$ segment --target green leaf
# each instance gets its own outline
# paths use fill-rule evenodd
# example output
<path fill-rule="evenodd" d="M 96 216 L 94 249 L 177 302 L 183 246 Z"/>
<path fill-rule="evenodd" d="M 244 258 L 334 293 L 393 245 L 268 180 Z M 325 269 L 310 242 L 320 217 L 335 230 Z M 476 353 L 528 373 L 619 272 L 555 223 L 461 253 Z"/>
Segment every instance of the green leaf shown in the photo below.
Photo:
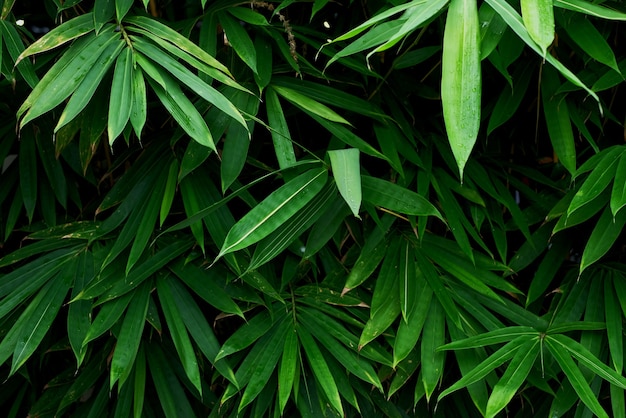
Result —
<path fill-rule="evenodd" d="M 595 92 L 590 89 L 572 72 L 568 69 L 557 59 L 553 56 L 549 54 L 544 55 L 541 49 L 530 36 L 524 25 L 521 17 L 509 3 L 504 0 L 485 0 L 506 22 L 508 26 L 529 46 L 539 54 L 563 75 L 567 79 L 575 85 L 583 89 L 597 101 L 599 102 L 599 98 Z"/>
<path fill-rule="evenodd" d="M 527 29 L 530 36 L 537 44 L 541 49 L 545 58 L 548 48 L 551 45 L 555 35 L 554 23 L 553 0 L 521 0 L 521 13 L 524 24 Z"/>
<path fill-rule="evenodd" d="M 555 350 L 559 350 L 561 353 L 568 352 L 583 365 L 595 374 L 610 383 L 622 389 L 626 389 L 626 378 L 619 373 L 604 364 L 587 349 L 583 345 L 572 339 L 564 335 L 558 334 L 550 334 L 544 339 L 553 346 Z"/>
<path fill-rule="evenodd" d="M 434 216 L 442 220 L 443 219 L 439 211 L 426 199 L 417 193 L 398 185 L 379 178 L 362 175 L 361 178 L 363 200 L 377 206 L 402 214 L 424 216 Z"/>
<path fill-rule="evenodd" d="M 0 38 L 8 51 L 11 59 L 16 62 L 15 66 L 31 88 L 35 88 L 38 84 L 39 80 L 34 70 L 33 65 L 30 61 L 23 61 L 18 63 L 19 56 L 24 50 L 22 39 L 16 28 L 16 25 L 10 23 L 4 20 L 0 20 Z M 3 73 L 9 78 L 13 77 L 7 74 L 11 72 L 3 69 Z M 0 58 L 0 63 L 3 61 Z"/>
<path fill-rule="evenodd" d="M 103 26 L 114 17 L 115 13 L 115 6 L 116 0 L 96 0 L 93 9 L 93 15 L 95 27 L 96 34 L 98 34 Z"/>
<path fill-rule="evenodd" d="M 151 288 L 151 284 L 146 282 L 134 292 L 122 323 L 118 339 L 111 363 L 110 378 L 110 389 L 119 379 L 119 387 L 123 386 L 131 371 L 141 342 L 144 327 L 146 320 L 146 316 Z"/>
<path fill-rule="evenodd" d="M 541 87 L 544 114 L 551 142 L 556 154 L 565 168 L 573 175 L 576 171 L 576 157 L 575 140 L 572 128 L 567 104 L 564 95 L 557 95 L 556 92 L 560 85 L 558 77 L 555 71 L 549 67 L 543 67 Z"/>
<path fill-rule="evenodd" d="M 300 210 L 285 222 L 282 226 L 260 241 L 255 249 L 254 253 L 246 270 L 247 271 L 253 270 L 267 263 L 276 257 L 295 241 L 308 229 L 317 222 L 337 197 L 335 184 L 329 183 L 309 202 Z"/>
<path fill-rule="evenodd" d="M 134 2 L 134 0 L 115 0 L 116 16 L 118 22 L 121 22 L 124 18 L 132 6 Z"/>
<path fill-rule="evenodd" d="M 538 335 L 538 331 L 531 327 L 525 326 L 509 326 L 509 327 L 498 329 L 461 340 L 451 342 L 440 347 L 439 350 L 454 350 L 467 349 L 486 346 L 511 341 L 521 336 Z"/>
<path fill-rule="evenodd" d="M 280 168 L 283 169 L 290 167 L 296 162 L 296 158 L 292 143 L 291 136 L 280 101 L 274 89 L 270 85 L 266 90 L 265 97 L 268 121 L 274 147 L 275 154 Z"/>
<path fill-rule="evenodd" d="M 272 84 L 272 88 L 281 96 L 296 106 L 312 113 L 328 121 L 351 125 L 347 120 L 331 109 L 317 101 L 293 89 Z"/>
<path fill-rule="evenodd" d="M 218 285 L 219 276 L 223 276 L 227 273 L 217 265 L 210 269 L 204 269 L 191 263 L 187 264 L 182 259 L 174 262 L 168 268 L 192 289 L 195 294 L 199 296 L 211 305 L 223 312 L 235 314 L 243 318 L 243 313 L 240 308 L 227 293 L 224 288 Z"/>
<path fill-rule="evenodd" d="M 576 211 L 596 198 L 607 188 L 610 183 L 616 176 L 616 172 L 620 158 L 624 154 L 624 150 L 620 146 L 606 151 L 604 156 L 589 175 L 574 196 L 567 210 L 568 217 Z"/>
<path fill-rule="evenodd" d="M 147 117 L 147 102 L 145 81 L 143 75 L 143 73 L 139 67 L 134 67 L 133 71 L 132 90 L 132 98 L 133 100 L 131 105 L 130 120 L 135 133 L 138 138 L 142 138 L 142 133 Z"/>
<path fill-rule="evenodd" d="M 214 151 L 216 151 L 212 136 L 203 118 L 195 107 L 184 94 L 176 82 L 140 55 L 136 54 L 137 62 L 141 67 L 150 77 L 148 80 L 160 100 L 168 111 L 180 125 L 186 133 L 199 143 L 209 148 Z M 163 86 L 158 82 L 163 82 Z"/>
<path fill-rule="evenodd" d="M 32 55 L 48 51 L 86 34 L 94 30 L 94 20 L 92 14 L 88 13 L 77 16 L 54 28 L 29 46 L 26 50 L 21 53 L 16 61 L 16 64 L 25 58 Z"/>
<path fill-rule="evenodd" d="M 618 373 L 622 373 L 624 360 L 624 353 L 622 333 L 623 328 L 622 321 L 622 313 L 619 302 L 619 298 L 616 294 L 617 290 L 614 285 L 615 277 L 610 280 L 604 279 L 604 301 L 607 339 L 609 344 L 611 358 L 614 368 Z"/>
<path fill-rule="evenodd" d="M 333 408 L 343 417 L 344 413 L 336 383 L 330 371 L 322 353 L 316 343 L 308 332 L 302 327 L 298 327 L 297 330 L 299 338 L 314 375 L 320 387 Z"/>
<path fill-rule="evenodd" d="M 597 416 L 607 418 L 609 417 L 600 404 L 581 371 L 575 363 L 567 351 L 563 351 L 561 346 L 557 344 L 553 337 L 546 337 L 544 343 L 561 368 L 582 402 Z"/>
<path fill-rule="evenodd" d="M 217 107 L 232 118 L 241 125 L 244 129 L 249 130 L 246 122 L 239 111 L 222 93 L 203 81 L 197 76 L 190 71 L 182 64 L 163 51 L 159 48 L 140 38 L 132 36 L 134 48 L 149 58 L 163 69 L 171 73 L 179 82 L 184 84 L 192 91 L 201 97 L 209 103 Z M 162 86 L 169 92 L 167 85 Z M 156 77 L 155 81 L 160 81 Z"/>
<path fill-rule="evenodd" d="M 151 17 L 134 15 L 126 18 L 126 23 L 132 24 L 149 32 L 166 41 L 172 45 L 210 66 L 215 68 L 228 75 L 230 75 L 228 68 L 200 47 L 184 36 L 162 23 Z"/>
<path fill-rule="evenodd" d="M 156 344 L 150 346 L 147 352 L 148 365 L 156 390 L 157 396 L 166 418 L 189 417 L 194 416 L 195 413 L 190 404 L 185 391 L 174 370 L 173 370 L 165 353 Z"/>
<path fill-rule="evenodd" d="M 614 218 L 620 210 L 626 205 L 626 153 L 622 153 L 619 158 L 615 174 L 610 201 L 610 207 Z"/>
<path fill-rule="evenodd" d="M 443 42 L 441 93 L 444 119 L 449 142 L 456 160 L 460 175 L 462 180 L 465 165 L 477 139 L 481 112 L 481 80 L 480 35 L 476 0 L 452 0 L 449 6 Z"/>
<path fill-rule="evenodd" d="M 414 301 L 405 321 L 401 321 L 396 334 L 393 349 L 394 368 L 402 361 L 410 355 L 411 351 L 415 348 L 420 335 L 426 321 L 432 298 L 433 292 L 427 284 L 421 271 L 417 271 L 415 287 L 418 292 L 418 296 Z"/>
<path fill-rule="evenodd" d="M 626 21 L 626 13 L 606 7 L 605 7 L 598 3 L 593 3 L 582 0 L 555 0 L 553 5 L 566 9 L 604 19 L 611 20 Z"/>
<path fill-rule="evenodd" d="M 23 312 L 29 316 L 22 323 L 19 319 L 14 326 L 20 326 L 17 332 L 11 367 L 9 375 L 13 375 L 28 359 L 35 351 L 52 325 L 63 303 L 70 286 L 73 276 L 67 272 L 62 272 L 55 279 L 48 282 L 45 287 L 41 289 L 39 295 L 32 301 L 30 307 Z"/>
<path fill-rule="evenodd" d="M 220 348 L 220 344 L 205 316 L 191 294 L 177 281 L 171 281 L 169 288 L 173 301 L 176 306 L 182 320 L 189 333 L 196 343 L 199 349 L 202 353 L 213 365 L 218 370 L 220 374 L 233 384 L 237 385 L 234 373 L 227 361 L 223 360 L 218 362 L 214 360 Z M 188 366 L 195 373 L 193 363 Z M 188 352 L 188 361 L 193 362 Z"/>
<path fill-rule="evenodd" d="M 219 21 L 223 28 L 225 37 L 236 53 L 249 68 L 256 74 L 257 72 L 257 58 L 254 44 L 247 32 L 234 17 L 227 13 L 219 13 L 218 16 Z"/>
<path fill-rule="evenodd" d="M 121 297 L 100 305 L 100 309 L 88 330 L 81 345 L 86 346 L 91 341 L 99 337 L 113 327 L 117 322 L 124 312 L 129 303 L 133 295 L 131 292 Z"/>
<path fill-rule="evenodd" d="M 579 14 L 575 13 L 568 13 L 567 15 L 563 14 L 556 15 L 559 17 L 564 16 L 558 19 L 559 23 L 566 31 L 575 44 L 595 60 L 608 66 L 619 73 L 621 72 L 618 66 L 613 50 L 604 37 L 596 28 L 590 20 Z"/>
<path fill-rule="evenodd" d="M 297 361 L 299 357 L 299 346 L 296 329 L 288 329 L 284 344 L 282 348 L 282 356 L 278 371 L 278 403 L 281 414 L 283 413 L 292 391 L 293 385 L 296 375 Z"/>
<path fill-rule="evenodd" d="M 520 348 L 531 339 L 534 338 L 523 335 L 516 338 L 503 346 L 488 357 L 479 364 L 455 383 L 440 393 L 437 400 L 438 403 L 446 396 L 458 390 L 477 382 L 482 379 L 498 367 L 513 357 Z"/>
<path fill-rule="evenodd" d="M 245 390 L 241 398 L 238 408 L 239 413 L 258 396 L 267 385 L 269 379 L 277 365 L 283 351 L 281 344 L 270 345 L 264 346 L 261 354 L 252 366 L 250 378 Z M 285 321 L 273 330 L 276 336 L 277 341 L 284 341 L 289 333 L 291 333 L 292 329 L 287 321 Z"/>
<path fill-rule="evenodd" d="M 231 228 L 221 249 L 216 259 L 220 258 L 226 254 L 249 246 L 257 242 L 277 229 L 299 210 L 307 204 L 321 189 L 326 182 L 328 173 L 326 168 L 309 170 L 290 181 L 272 193 L 249 212 Z"/>
<path fill-rule="evenodd" d="M 507 406 L 519 388 L 525 382 L 530 371 L 540 350 L 539 339 L 535 338 L 526 342 L 515 354 L 505 372 L 493 389 L 492 393 L 488 400 L 485 417 L 494 417 L 503 409 Z"/>
<path fill-rule="evenodd" d="M 127 47 L 119 56 L 117 60 L 113 77 L 109 106 L 108 136 L 110 145 L 119 136 L 129 120 L 133 103 L 134 60 L 131 48 Z"/>
<path fill-rule="evenodd" d="M 202 389 L 200 373 L 197 359 L 191 341 L 187 332 L 181 311 L 185 311 L 185 306 L 176 303 L 174 296 L 174 288 L 178 282 L 170 276 L 165 275 L 158 278 L 156 284 L 157 290 L 161 304 L 161 308 L 165 317 L 171 337 L 184 369 L 187 376 L 197 391 L 202 395 Z M 185 291 L 181 288 L 177 288 L 177 292 Z"/>
<path fill-rule="evenodd" d="M 256 315 L 245 324 L 235 331 L 225 342 L 216 356 L 215 361 L 242 350 L 252 344 L 258 339 L 269 331 L 273 324 L 267 311 L 263 311 Z"/>
<path fill-rule="evenodd" d="M 107 50 L 110 45 L 116 42 L 120 42 L 119 35 L 114 32 L 112 26 L 108 26 L 106 30 L 102 31 L 99 36 L 89 34 L 74 43 L 46 74 L 33 90 L 17 112 L 21 128 L 30 121 L 54 108 L 65 100 L 78 86 L 84 79 L 100 56 Z"/>
<path fill-rule="evenodd" d="M 350 208 L 354 216 L 360 219 L 359 210 L 361 203 L 361 179 L 359 159 L 359 149 L 350 148 L 350 149 L 328 151 L 330 159 L 333 176 L 337 185 L 338 190 Z"/>
<path fill-rule="evenodd" d="M 622 211 L 618 213 L 616 217 L 613 216 L 608 206 L 603 212 L 586 243 L 582 256 L 579 269 L 579 274 L 582 274 L 583 271 L 598 260 L 609 251 L 621 233 L 626 223 L 626 212 Z"/>
<path fill-rule="evenodd" d="M 445 343 L 445 316 L 444 311 L 440 303 L 435 299 L 431 301 L 427 319 L 422 330 L 421 353 L 421 373 L 422 381 L 428 401 L 437 386 L 442 376 L 445 357 L 445 353 L 436 349 Z"/>
<path fill-rule="evenodd" d="M 76 118 L 85 108 L 93 97 L 98 87 L 112 64 L 124 47 L 124 43 L 121 41 L 111 45 L 103 52 L 72 95 L 59 119 L 55 128 L 56 133 L 64 126 Z M 91 113 L 97 113 L 93 109 Z"/>
<path fill-rule="evenodd" d="M 18 158 L 19 164 L 20 188 L 23 201 L 29 223 L 32 222 L 34 213 L 37 203 L 37 191 L 38 187 L 37 174 L 37 158 L 35 133 L 32 129 L 28 129 L 24 134 L 20 141 Z"/>

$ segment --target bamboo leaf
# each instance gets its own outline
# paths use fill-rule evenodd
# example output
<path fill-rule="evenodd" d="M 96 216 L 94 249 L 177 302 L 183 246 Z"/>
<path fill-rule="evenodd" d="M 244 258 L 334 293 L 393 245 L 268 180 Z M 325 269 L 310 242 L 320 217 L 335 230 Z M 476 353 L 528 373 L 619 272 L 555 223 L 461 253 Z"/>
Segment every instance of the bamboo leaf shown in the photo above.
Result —
<path fill-rule="evenodd" d="M 228 75 L 230 75 L 227 67 L 222 64 L 215 58 L 191 41 L 166 25 L 152 18 L 145 16 L 140 16 L 136 15 L 127 18 L 126 22 L 137 26 L 149 32 L 170 43 L 170 44 L 205 63 L 210 66 L 215 68 Z"/>
<path fill-rule="evenodd" d="M 505 372 L 493 389 L 491 396 L 489 398 L 486 409 L 485 417 L 494 417 L 503 409 L 507 406 L 517 391 L 526 380 L 531 369 L 540 350 L 539 339 L 535 338 L 526 342 L 515 354 Z"/>
<path fill-rule="evenodd" d="M 545 58 L 547 49 L 551 45 L 554 38 L 554 23 L 553 0 L 521 0 L 521 13 L 524 24 L 527 29 L 530 36 L 537 44 L 541 49 Z"/>
<path fill-rule="evenodd" d="M 199 296 L 211 305 L 223 312 L 235 314 L 243 318 L 244 317 L 240 307 L 234 302 L 229 294 L 222 287 L 218 285 L 218 278 L 227 274 L 219 266 L 215 266 L 207 270 L 195 265 L 191 263 L 187 264 L 182 260 L 177 260 L 170 265 L 169 269 L 192 289 L 195 294 Z"/>
<path fill-rule="evenodd" d="M 55 318 L 63 303 L 70 286 L 72 277 L 66 273 L 60 273 L 55 279 L 48 282 L 45 287 L 40 290 L 41 297 L 36 297 L 31 303 L 33 306 L 32 310 L 28 308 L 25 312 L 30 311 L 25 322 L 21 323 L 16 339 L 11 368 L 9 375 L 13 375 L 28 359 L 35 351 L 52 325 Z"/>
<path fill-rule="evenodd" d="M 622 312 L 619 304 L 619 300 L 616 294 L 617 288 L 614 286 L 615 276 L 612 280 L 604 279 L 604 297 L 606 329 L 607 337 L 609 345 L 611 358 L 614 368 L 618 373 L 622 373 L 624 360 L 624 353 L 622 333 L 623 328 L 622 323 Z"/>
<path fill-rule="evenodd" d="M 202 387 L 199 367 L 194 350 L 187 332 L 181 311 L 186 310 L 185 306 L 176 303 L 174 296 L 174 289 L 176 281 L 170 276 L 165 275 L 158 278 L 156 282 L 157 290 L 161 304 L 161 308 L 165 317 L 171 337 L 184 369 L 187 376 L 200 395 L 202 395 Z M 175 292 L 180 292 L 185 291 L 179 287 Z"/>
<path fill-rule="evenodd" d="M 33 90 L 17 112 L 20 119 L 20 128 L 30 121 L 54 108 L 70 96 L 82 81 L 98 59 L 111 44 L 119 41 L 119 35 L 114 32 L 112 27 L 108 26 L 106 30 L 102 31 L 99 36 L 90 34 L 85 36 L 78 42 L 74 43 L 46 74 Z"/>
<path fill-rule="evenodd" d="M 359 149 L 350 148 L 350 149 L 328 151 L 330 159 L 333 176 L 337 185 L 338 190 L 350 208 L 354 216 L 360 219 L 359 212 L 362 197 L 361 190 L 361 179 L 359 159 Z"/>
<path fill-rule="evenodd" d="M 148 368 L 152 376 L 152 380 L 156 389 L 157 396 L 166 418 L 189 417 L 194 416 L 195 413 L 190 404 L 185 391 L 175 372 L 172 368 L 164 352 L 156 345 L 151 345 L 147 351 Z"/>
<path fill-rule="evenodd" d="M 142 133 L 147 117 L 147 102 L 145 81 L 143 75 L 143 73 L 139 67 L 135 67 L 133 70 L 132 91 L 132 96 L 133 100 L 131 106 L 130 120 L 136 135 L 138 138 L 142 138 Z"/>
<path fill-rule="evenodd" d="M 604 364 L 586 348 L 580 343 L 564 335 L 558 334 L 551 334 L 546 337 L 546 342 L 550 342 L 553 347 L 561 353 L 568 352 L 583 365 L 597 375 L 611 384 L 626 390 L 626 378 L 619 373 Z"/>
<path fill-rule="evenodd" d="M 445 343 L 445 318 L 444 311 L 440 303 L 435 299 L 431 301 L 427 319 L 422 330 L 421 353 L 421 371 L 422 383 L 424 387 L 427 400 L 429 400 L 436 387 L 437 387 L 443 373 L 443 368 L 445 357 L 445 353 L 436 349 Z"/>
<path fill-rule="evenodd" d="M 115 0 L 115 4 L 116 16 L 118 22 L 122 22 L 122 21 L 132 6 L 134 1 L 135 0 Z"/>
<path fill-rule="evenodd" d="M 521 16 L 504 0 L 485 0 L 507 23 L 507 24 L 525 43 L 542 56 L 567 79 L 575 85 L 583 89 L 597 101 L 599 102 L 599 98 L 595 92 L 590 89 L 573 73 L 568 69 L 558 60 L 550 54 L 544 55 L 541 49 L 530 36 L 523 23 Z"/>
<path fill-rule="evenodd" d="M 336 383 L 330 371 L 322 353 L 316 343 L 308 332 L 302 327 L 297 328 L 298 335 L 310 364 L 313 373 L 320 387 L 326 396 L 332 407 L 343 417 L 344 413 Z"/>
<path fill-rule="evenodd" d="M 133 104 L 133 94 L 134 66 L 133 53 L 131 49 L 127 47 L 119 56 L 117 60 L 113 77 L 109 106 L 108 136 L 110 145 L 119 136 L 126 125 L 130 117 Z"/>
<path fill-rule="evenodd" d="M 83 111 L 96 92 L 97 88 L 112 64 L 124 47 L 124 43 L 120 40 L 119 42 L 109 45 L 107 49 L 103 52 L 77 88 L 64 109 L 59 119 L 55 128 L 55 132 L 58 132 L 62 127 L 66 125 L 77 117 L 81 111 Z"/>
<path fill-rule="evenodd" d="M 178 85 L 170 77 L 163 73 L 146 60 L 137 54 L 136 59 L 140 66 L 150 77 L 148 81 L 164 106 L 185 131 L 190 136 L 199 143 L 209 148 L 214 151 L 216 151 L 212 136 L 204 120 L 198 111 L 184 94 Z M 163 81 L 163 87 L 158 81 Z"/>
<path fill-rule="evenodd" d="M 479 364 L 455 383 L 440 393 L 437 400 L 438 403 L 446 396 L 458 390 L 477 382 L 482 379 L 498 367 L 513 357 L 519 349 L 532 338 L 524 335 L 516 338 L 503 346 L 488 357 Z"/>
<path fill-rule="evenodd" d="M 546 337 L 545 342 L 546 346 L 561 368 L 577 394 L 582 401 L 593 413 L 599 417 L 607 418 L 609 417 L 600 404 L 581 371 L 575 363 L 568 352 L 563 350 L 555 341 L 552 337 Z"/>
<path fill-rule="evenodd" d="M 250 246 L 268 235 L 282 225 L 292 216 L 309 202 L 321 189 L 326 181 L 328 173 L 325 168 L 310 170 L 293 179 L 272 193 L 249 212 L 231 228 L 219 253 L 217 259 L 231 252 Z"/>
<path fill-rule="evenodd" d="M 615 218 L 608 207 L 603 211 L 586 244 L 582 256 L 579 269 L 579 274 L 582 274 L 583 271 L 598 260 L 609 251 L 619 236 L 626 223 L 626 213 L 623 211 L 619 212 Z"/>
<path fill-rule="evenodd" d="M 270 85 L 265 92 L 265 97 L 268 121 L 274 147 L 275 154 L 281 169 L 287 168 L 294 164 L 296 160 L 290 133 L 280 101 L 274 89 Z"/>
<path fill-rule="evenodd" d="M 297 362 L 299 355 L 299 346 L 296 329 L 289 329 L 282 350 L 282 356 L 278 371 L 278 403 L 281 415 L 282 415 L 291 393 L 296 375 Z"/>
<path fill-rule="evenodd" d="M 111 363 L 110 378 L 110 389 L 119 380 L 119 387 L 122 387 L 129 376 L 133 366 L 141 341 L 147 313 L 151 286 L 146 282 L 139 288 L 134 293 L 130 302 L 121 326 L 120 332 Z"/>
<path fill-rule="evenodd" d="M 243 117 L 239 111 L 222 93 L 203 81 L 184 66 L 159 48 L 140 38 L 132 36 L 134 48 L 152 60 L 156 64 L 173 75 L 179 81 L 187 86 L 191 90 L 209 103 L 215 106 L 232 118 L 238 123 L 247 131 L 248 127 Z M 168 86 L 164 86 L 169 93 Z M 154 81 L 159 81 L 156 77 Z"/>
<path fill-rule="evenodd" d="M 25 58 L 32 55 L 48 51 L 86 34 L 94 30 L 94 22 L 92 14 L 88 13 L 77 16 L 54 28 L 29 46 L 26 50 L 21 53 L 16 61 L 16 65 Z"/>
<path fill-rule="evenodd" d="M 320 117 L 328 121 L 351 125 L 348 121 L 333 110 L 313 99 L 290 88 L 285 87 L 272 84 L 272 88 L 281 96 L 291 103 Z"/>
<path fill-rule="evenodd" d="M 594 59 L 608 66 L 617 72 L 621 73 L 617 63 L 615 55 L 611 47 L 600 32 L 596 28 L 590 20 L 579 14 L 575 13 L 571 13 L 566 15 L 562 14 L 563 18 L 558 19 L 560 25 L 565 29 L 567 33 L 578 46 L 590 56 Z"/>
<path fill-rule="evenodd" d="M 480 35 L 476 0 L 452 0 L 448 9 L 443 44 L 441 92 L 444 119 L 449 142 L 456 160 L 461 179 L 463 179 L 464 168 L 476 141 L 480 124 L 481 104 L 481 98 Z"/>
<path fill-rule="evenodd" d="M 575 141 L 568 110 L 567 104 L 563 95 L 557 95 L 556 92 L 559 86 L 559 82 L 558 77 L 555 71 L 549 67 L 544 67 L 542 75 L 542 82 L 541 87 L 544 113 L 550 139 L 555 152 L 563 165 L 573 176 L 576 171 L 576 158 Z"/>
<path fill-rule="evenodd" d="M 574 196 L 567 210 L 568 217 L 578 209 L 589 203 L 600 195 L 609 185 L 616 176 L 616 172 L 620 158 L 624 154 L 624 150 L 619 147 L 611 150 L 610 149 L 591 172 Z"/>
<path fill-rule="evenodd" d="M 417 193 L 391 182 L 374 177 L 362 175 L 361 180 L 363 200 L 377 206 L 402 214 L 424 216 L 434 216 L 442 220 L 443 219 L 439 211 L 426 199 Z"/>
<path fill-rule="evenodd" d="M 224 30 L 225 36 L 236 53 L 249 68 L 256 74 L 257 72 L 257 59 L 254 44 L 247 32 L 234 17 L 227 13 L 219 13 L 218 16 L 219 21 Z"/>
<path fill-rule="evenodd" d="M 267 311 L 264 311 L 259 314 L 255 315 L 252 319 L 248 320 L 246 324 L 242 326 L 229 337 L 223 345 L 217 355 L 215 361 L 242 350 L 252 344 L 258 339 L 269 331 L 273 325 L 271 320 Z"/>
<path fill-rule="evenodd" d="M 608 20 L 626 21 L 626 13 L 603 6 L 603 5 L 582 0 L 555 0 L 553 5 L 569 10 Z"/>
<path fill-rule="evenodd" d="M 614 218 L 620 210 L 626 205 L 626 153 L 622 153 L 620 156 L 618 161 L 610 199 L 610 207 Z"/>

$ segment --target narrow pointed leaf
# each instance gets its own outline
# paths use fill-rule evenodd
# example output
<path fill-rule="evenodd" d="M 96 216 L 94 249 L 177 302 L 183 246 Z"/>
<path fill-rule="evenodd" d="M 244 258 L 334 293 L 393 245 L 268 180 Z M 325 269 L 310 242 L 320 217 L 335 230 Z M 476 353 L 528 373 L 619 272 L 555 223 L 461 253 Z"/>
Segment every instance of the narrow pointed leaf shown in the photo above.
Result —
<path fill-rule="evenodd" d="M 296 329 L 289 329 L 283 346 L 281 362 L 278 371 L 278 402 L 280 413 L 282 415 L 291 393 L 296 373 L 297 362 L 299 355 L 299 346 Z"/>
<path fill-rule="evenodd" d="M 553 0 L 521 0 L 521 13 L 524 24 L 527 29 L 530 36 L 537 44 L 541 49 L 545 58 L 547 49 L 551 44 L 554 38 L 554 23 Z"/>
<path fill-rule="evenodd" d="M 119 380 L 120 387 L 124 384 L 132 369 L 142 337 L 143 331 L 145 324 L 151 287 L 146 283 L 138 289 L 134 294 L 125 315 L 111 363 L 110 380 L 110 388 Z"/>
<path fill-rule="evenodd" d="M 509 404 L 514 395 L 526 380 L 529 373 L 534 364 L 540 349 L 538 338 L 529 341 L 520 348 L 514 356 L 502 377 L 495 386 L 488 400 L 485 417 L 494 417 Z"/>
<path fill-rule="evenodd" d="M 127 47 L 119 56 L 116 63 L 111 89 L 109 105 L 108 136 L 110 145 L 119 136 L 126 125 L 130 117 L 133 100 L 133 82 L 134 78 L 133 69 L 134 64 L 132 56 L 132 50 Z"/>
<path fill-rule="evenodd" d="M 620 211 L 615 218 L 608 207 L 602 213 L 587 242 L 581 258 L 579 271 L 581 273 L 592 264 L 598 260 L 609 251 L 621 233 L 626 223 L 626 212 Z"/>
<path fill-rule="evenodd" d="M 465 165 L 477 139 L 481 112 L 481 98 L 480 35 L 476 0 L 451 0 L 448 10 L 443 43 L 441 95 L 444 119 L 449 142 L 456 160 L 460 175 L 462 180 Z"/>
<path fill-rule="evenodd" d="M 437 386 L 443 374 L 443 368 L 445 357 L 445 353 L 436 349 L 445 343 L 445 313 L 441 305 L 435 298 L 431 303 L 427 318 L 422 331 L 421 352 L 421 362 L 422 366 L 421 373 L 426 396 L 429 399 Z"/>
<path fill-rule="evenodd" d="M 439 211 L 426 199 L 415 192 L 388 181 L 373 177 L 362 175 L 361 180 L 363 200 L 377 206 L 402 214 L 424 216 L 434 216 L 443 220 Z"/>
<path fill-rule="evenodd" d="M 301 342 L 314 375 L 320 387 L 326 396 L 333 408 L 342 416 L 344 415 L 340 397 L 335 381 L 330 371 L 322 353 L 317 344 L 306 330 L 298 326 L 298 335 Z"/>
<path fill-rule="evenodd" d="M 171 337 L 184 369 L 187 376 L 198 392 L 202 395 L 202 390 L 200 372 L 197 359 L 191 341 L 187 332 L 181 311 L 186 308 L 176 303 L 174 296 L 175 279 L 170 276 L 162 276 L 157 279 L 156 285 L 162 310 L 166 320 Z M 177 292 L 185 291 L 178 287 Z"/>
<path fill-rule="evenodd" d="M 24 51 L 20 55 L 16 62 L 16 64 L 23 59 L 29 56 L 47 51 L 62 45 L 67 42 L 84 35 L 94 30 L 94 22 L 93 17 L 90 13 L 86 13 L 72 19 L 51 30 L 32 44 Z"/>
<path fill-rule="evenodd" d="M 598 417 L 605 418 L 609 417 L 600 404 L 581 371 L 573 360 L 568 352 L 563 350 L 552 338 L 548 337 L 545 341 L 546 346 L 561 368 L 582 402 Z"/>
<path fill-rule="evenodd" d="M 360 219 L 359 212 L 362 197 L 361 188 L 361 179 L 359 159 L 359 150 L 353 148 L 349 149 L 328 151 L 334 178 L 340 193 L 350 208 L 354 216 Z"/>
<path fill-rule="evenodd" d="M 229 253 L 249 246 L 257 242 L 277 229 L 314 197 L 321 189 L 325 183 L 328 175 L 327 169 L 312 169 L 295 178 L 276 190 L 249 212 L 231 228 L 217 258 Z"/>

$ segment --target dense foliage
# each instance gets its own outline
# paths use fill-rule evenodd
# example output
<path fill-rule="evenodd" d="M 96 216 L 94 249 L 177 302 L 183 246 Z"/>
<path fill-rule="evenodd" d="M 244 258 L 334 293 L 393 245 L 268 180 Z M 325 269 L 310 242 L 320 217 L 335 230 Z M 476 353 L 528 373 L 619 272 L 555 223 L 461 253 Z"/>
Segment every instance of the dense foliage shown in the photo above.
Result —
<path fill-rule="evenodd" d="M 626 313 L 626 243 L 621 234 L 626 221 L 626 157 L 623 90 L 625 5 L 616 1 L 566 0 L 421 0 L 236 2 L 229 0 L 2 0 L 0 15 L 0 371 L 0 406 L 9 416 L 146 417 L 239 416 L 443 416 L 626 416 L 623 319 Z"/>

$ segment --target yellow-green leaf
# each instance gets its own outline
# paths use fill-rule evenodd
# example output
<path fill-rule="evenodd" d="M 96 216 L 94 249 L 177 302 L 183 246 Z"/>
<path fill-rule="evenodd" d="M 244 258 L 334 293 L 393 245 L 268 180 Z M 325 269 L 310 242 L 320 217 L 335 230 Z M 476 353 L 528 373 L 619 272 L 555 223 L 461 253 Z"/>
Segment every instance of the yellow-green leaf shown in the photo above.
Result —
<path fill-rule="evenodd" d="M 451 0 L 446 23 L 443 43 L 441 97 L 445 124 L 449 142 L 456 160 L 460 175 L 462 180 L 465 165 L 476 141 L 480 124 L 481 104 L 481 98 L 480 35 L 476 0 Z"/>

